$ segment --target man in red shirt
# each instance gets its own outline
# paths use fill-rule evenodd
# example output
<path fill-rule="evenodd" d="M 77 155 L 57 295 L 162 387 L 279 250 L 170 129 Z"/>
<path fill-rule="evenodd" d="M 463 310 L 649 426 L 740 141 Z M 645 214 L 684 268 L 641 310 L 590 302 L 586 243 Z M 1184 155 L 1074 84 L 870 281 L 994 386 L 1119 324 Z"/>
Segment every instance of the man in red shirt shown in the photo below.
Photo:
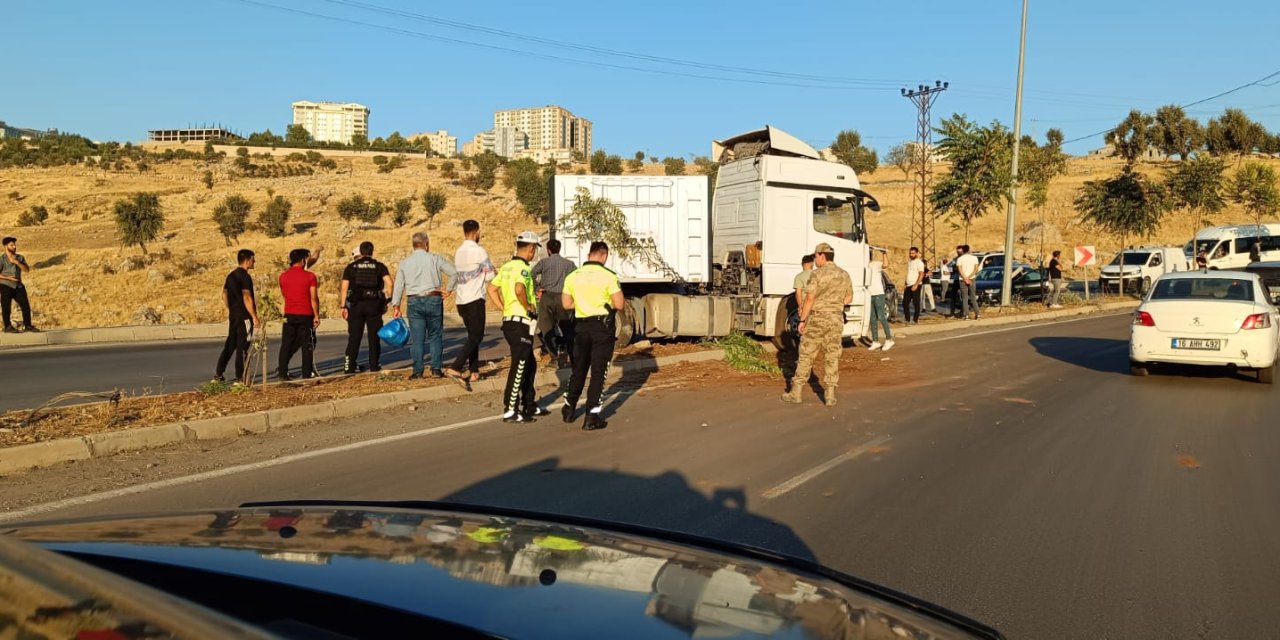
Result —
<path fill-rule="evenodd" d="M 315 274 L 305 268 L 311 253 L 306 249 L 293 249 L 289 255 L 291 267 L 280 275 L 279 281 L 284 303 L 283 313 L 285 317 L 277 375 L 280 380 L 290 380 L 289 367 L 293 354 L 302 349 L 302 365 L 301 376 L 305 378 L 318 377 L 313 365 L 313 352 L 315 345 L 315 331 L 319 323 L 318 281 Z"/>

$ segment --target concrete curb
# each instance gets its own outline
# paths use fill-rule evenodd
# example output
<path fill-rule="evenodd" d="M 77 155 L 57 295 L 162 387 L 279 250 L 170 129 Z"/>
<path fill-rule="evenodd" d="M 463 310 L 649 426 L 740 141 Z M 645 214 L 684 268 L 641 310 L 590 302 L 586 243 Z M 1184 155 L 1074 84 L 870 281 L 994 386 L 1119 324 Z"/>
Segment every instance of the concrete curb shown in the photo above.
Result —
<path fill-rule="evenodd" d="M 269 410 L 256 413 L 227 416 L 75 437 L 0 449 L 0 476 L 39 467 L 45 467 L 64 462 L 109 456 L 117 453 L 152 448 L 173 443 L 231 438 L 277 430 L 296 425 L 364 414 L 373 411 L 472 395 L 460 387 L 452 384 L 407 391 L 400 391 Z M 630 372 L 656 370 L 673 364 L 723 359 L 723 350 L 708 350 L 657 358 L 618 361 L 610 371 L 611 379 Z M 505 382 L 496 377 L 473 384 L 473 393 L 502 391 Z M 539 386 L 559 386 L 561 381 L 557 371 L 541 371 L 534 382 Z"/>
<path fill-rule="evenodd" d="M 162 342 L 184 340 L 201 340 L 224 339 L 227 334 L 227 323 L 210 324 L 161 325 L 71 329 L 43 331 L 36 333 L 0 334 L 0 351 L 10 348 L 59 345 Z M 323 335 L 334 334 L 346 334 L 348 323 L 340 318 L 327 318 L 322 320 L 318 332 Z M 453 313 L 446 313 L 444 326 L 448 328 L 463 327 L 462 321 Z M 491 312 L 486 319 L 487 325 L 496 326 L 501 323 L 501 316 Z M 278 336 L 279 332 L 278 326 L 273 333 Z"/>
<path fill-rule="evenodd" d="M 987 317 L 976 321 L 964 322 L 950 319 L 925 325 L 908 326 L 898 325 L 893 327 L 895 337 L 923 336 L 931 334 L 958 331 L 967 331 L 992 327 L 1026 323 L 1030 324 L 1042 321 L 1089 315 L 1136 308 L 1142 301 L 1134 300 L 1076 307 L 1060 310 L 1008 316 Z"/>

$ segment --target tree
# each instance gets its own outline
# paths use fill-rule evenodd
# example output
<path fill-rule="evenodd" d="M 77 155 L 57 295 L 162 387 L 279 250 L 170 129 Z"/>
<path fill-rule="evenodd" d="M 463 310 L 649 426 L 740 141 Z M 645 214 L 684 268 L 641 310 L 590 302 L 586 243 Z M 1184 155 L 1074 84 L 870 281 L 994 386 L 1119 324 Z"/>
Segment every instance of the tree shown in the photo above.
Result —
<path fill-rule="evenodd" d="M 353 134 L 350 144 L 354 149 L 361 150 L 368 148 L 369 144 L 369 137 L 365 134 Z"/>
<path fill-rule="evenodd" d="M 368 205 L 362 195 L 357 194 L 338 202 L 338 211 L 340 218 L 348 222 L 355 219 L 361 219 L 365 216 Z"/>
<path fill-rule="evenodd" d="M 645 159 L 646 155 L 643 151 L 636 151 L 632 158 L 636 161 L 643 163 L 644 159 Z"/>
<path fill-rule="evenodd" d="M 283 237 L 287 231 L 287 225 L 292 209 L 292 203 L 284 197 L 277 195 L 269 202 L 260 215 L 259 221 L 268 237 Z"/>
<path fill-rule="evenodd" d="M 850 167 L 858 174 L 874 173 L 878 165 L 878 160 L 876 152 L 868 147 L 862 145 L 860 134 L 854 130 L 844 130 L 839 132 L 829 148 L 838 161 Z"/>
<path fill-rule="evenodd" d="M 1227 108 L 1219 118 L 1210 120 L 1206 129 L 1206 141 L 1209 152 L 1219 156 L 1234 153 L 1244 156 L 1248 155 L 1265 143 L 1268 136 L 1266 129 L 1260 124 L 1251 120 L 1241 109 Z"/>
<path fill-rule="evenodd" d="M 394 131 L 386 139 L 385 144 L 388 150 L 397 151 L 403 150 L 411 146 L 407 140 L 402 135 L 399 131 Z"/>
<path fill-rule="evenodd" d="M 457 175 L 454 164 L 452 161 L 445 160 L 441 165 L 441 176 L 446 179 L 454 179 Z"/>
<path fill-rule="evenodd" d="M 117 237 L 124 246 L 137 245 L 141 248 L 143 255 L 147 254 L 146 243 L 153 241 L 165 225 L 165 215 L 157 194 L 146 192 L 137 192 L 130 199 L 117 201 L 114 205 Z"/>
<path fill-rule="evenodd" d="M 1049 184 L 1056 178 L 1066 173 L 1068 166 L 1068 156 L 1062 151 L 1063 133 L 1057 129 L 1050 129 L 1046 134 L 1046 145 L 1038 145 L 1029 137 L 1024 138 L 1022 153 L 1024 159 L 1020 167 L 1019 182 L 1026 187 L 1025 194 L 1026 201 L 1033 209 L 1039 209 L 1047 203 Z"/>
<path fill-rule="evenodd" d="M 224 238 L 226 246 L 230 246 L 238 237 L 244 233 L 246 226 L 246 221 L 251 210 L 251 203 L 238 193 L 227 196 L 222 203 L 215 206 L 212 217 Z"/>
<path fill-rule="evenodd" d="M 639 159 L 632 158 L 632 159 L 627 160 L 627 169 L 632 172 L 640 172 L 643 168 L 643 160 Z"/>
<path fill-rule="evenodd" d="M 395 200 L 393 206 L 392 222 L 396 227 L 401 227 L 409 221 L 409 216 L 413 203 L 412 198 L 406 197 Z"/>
<path fill-rule="evenodd" d="M 665 174 L 670 176 L 685 175 L 686 169 L 686 164 L 684 159 L 676 157 L 668 157 L 663 160 Z"/>
<path fill-rule="evenodd" d="M 1203 154 L 1198 154 L 1194 157 L 1184 161 L 1166 175 L 1165 184 L 1172 207 L 1185 209 L 1192 214 L 1192 231 L 1200 224 L 1200 215 L 1217 213 L 1225 208 L 1223 189 L 1226 164 L 1223 159 Z"/>
<path fill-rule="evenodd" d="M 903 172 L 905 179 L 910 177 L 911 172 L 918 169 L 918 163 L 917 158 L 913 151 L 919 144 L 907 142 L 902 144 L 896 145 L 889 149 L 884 158 L 885 163 L 894 166 Z"/>
<path fill-rule="evenodd" d="M 603 149 L 595 151 L 591 156 L 589 164 L 591 172 L 595 174 L 608 175 L 621 175 L 623 171 L 622 168 L 622 160 L 620 156 L 607 154 Z"/>
<path fill-rule="evenodd" d="M 464 177 L 462 182 L 463 186 L 472 191 L 481 191 L 486 192 L 492 188 L 496 182 L 496 172 L 492 169 L 488 167 L 478 167 L 477 171 Z"/>
<path fill-rule="evenodd" d="M 569 212 L 558 220 L 558 232 L 577 238 L 580 244 L 603 240 L 609 245 L 611 254 L 623 260 L 627 260 L 641 249 L 640 245 L 632 235 L 624 212 L 606 197 L 594 198 L 588 189 L 580 186 L 576 191 L 574 204 Z"/>
<path fill-rule="evenodd" d="M 421 200 L 422 206 L 428 216 L 428 228 L 430 229 L 434 217 L 446 208 L 448 201 L 448 197 L 444 190 L 436 187 L 430 187 L 425 190 Z"/>
<path fill-rule="evenodd" d="M 1248 213 L 1253 216 L 1256 224 L 1261 224 L 1264 216 L 1274 213 L 1280 206 L 1280 193 L 1277 189 L 1276 174 L 1272 167 L 1257 161 L 1249 161 L 1239 167 L 1229 184 L 1228 191 L 1232 200 L 1243 206 Z"/>
<path fill-rule="evenodd" d="M 1124 159 L 1127 165 L 1134 165 L 1152 144 L 1151 131 L 1153 120 L 1151 116 L 1144 114 L 1138 110 L 1131 110 L 1128 116 L 1105 136 L 1106 143 L 1112 146 L 1116 155 Z"/>
<path fill-rule="evenodd" d="M 997 121 L 986 127 L 979 127 L 962 115 L 956 114 L 942 122 L 936 131 L 943 136 L 936 148 L 952 162 L 952 170 L 936 183 L 929 197 L 939 215 L 958 216 L 964 225 L 966 244 L 972 222 L 986 213 L 990 208 L 1007 203 L 1012 182 L 1011 169 L 1012 137 L 1008 130 Z"/>
<path fill-rule="evenodd" d="M 214 181 L 213 174 L 211 170 L 205 170 L 202 175 L 202 182 L 206 187 L 207 189 L 211 190 L 214 185 Z"/>
<path fill-rule="evenodd" d="M 18 226 L 23 227 L 41 225 L 48 219 L 49 215 L 47 208 L 40 205 L 33 205 L 26 211 L 20 214 L 17 221 Z"/>
<path fill-rule="evenodd" d="M 1105 231 L 1119 236 L 1121 252 L 1130 237 L 1139 236 L 1150 237 L 1158 228 L 1163 215 L 1168 209 L 1169 201 L 1161 185 L 1136 172 L 1132 166 L 1127 165 L 1120 174 L 1110 179 L 1088 181 L 1082 186 L 1075 199 L 1074 204 L 1084 222 L 1095 225 Z M 1124 272 L 1121 268 L 1120 291 L 1125 291 Z"/>
<path fill-rule="evenodd" d="M 1177 154 L 1183 162 L 1194 152 L 1203 147 L 1205 142 L 1204 128 L 1195 119 L 1188 117 L 1183 109 L 1176 105 L 1167 105 L 1159 108 L 1156 112 L 1153 125 L 1150 132 L 1153 145 L 1163 153 L 1170 156 Z"/>
<path fill-rule="evenodd" d="M 531 160 L 522 159 L 507 163 L 504 179 L 508 187 L 515 190 L 517 199 L 521 204 L 527 214 L 540 220 L 546 220 L 549 216 L 549 191 L 548 184 L 555 171 L 555 166 L 550 164 L 540 167 Z"/>
<path fill-rule="evenodd" d="M 362 215 L 358 216 L 361 221 L 367 225 L 377 223 L 388 206 L 380 199 L 373 199 L 363 210 Z"/>
<path fill-rule="evenodd" d="M 290 146 L 297 147 L 303 147 L 308 146 L 312 143 L 313 139 L 309 131 L 303 125 L 297 124 L 289 124 L 286 130 L 285 142 Z"/>

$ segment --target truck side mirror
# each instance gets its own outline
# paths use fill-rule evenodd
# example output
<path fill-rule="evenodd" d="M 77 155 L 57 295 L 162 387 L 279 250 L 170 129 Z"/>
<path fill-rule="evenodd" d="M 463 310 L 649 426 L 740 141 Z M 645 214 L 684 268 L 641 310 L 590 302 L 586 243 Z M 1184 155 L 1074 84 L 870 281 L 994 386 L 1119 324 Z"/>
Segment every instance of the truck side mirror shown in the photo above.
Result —
<path fill-rule="evenodd" d="M 880 206 L 875 198 L 868 197 L 864 205 L 868 209 L 874 212 L 880 212 Z"/>

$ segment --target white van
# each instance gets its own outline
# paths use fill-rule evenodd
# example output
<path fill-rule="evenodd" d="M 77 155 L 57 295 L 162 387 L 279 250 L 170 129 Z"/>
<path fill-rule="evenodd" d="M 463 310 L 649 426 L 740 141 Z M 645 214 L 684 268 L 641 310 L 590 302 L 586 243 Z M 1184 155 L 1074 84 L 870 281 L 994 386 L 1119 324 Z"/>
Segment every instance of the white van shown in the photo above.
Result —
<path fill-rule="evenodd" d="M 1203 229 L 1196 234 L 1193 240 L 1186 245 L 1184 251 L 1193 265 L 1197 254 L 1202 251 L 1207 255 L 1209 269 L 1234 269 L 1246 266 L 1251 262 L 1250 249 L 1255 242 L 1260 243 L 1261 261 L 1273 261 L 1280 260 L 1280 223 L 1267 223 L 1262 225 L 1248 224 L 1219 226 Z"/>
<path fill-rule="evenodd" d="M 1187 260 L 1182 248 L 1174 247 L 1144 247 L 1125 249 L 1101 269 L 1099 281 L 1100 288 L 1104 293 L 1121 290 L 1121 262 L 1123 261 L 1124 290 L 1145 293 L 1159 276 L 1168 273 L 1192 270 L 1192 266 Z"/>

